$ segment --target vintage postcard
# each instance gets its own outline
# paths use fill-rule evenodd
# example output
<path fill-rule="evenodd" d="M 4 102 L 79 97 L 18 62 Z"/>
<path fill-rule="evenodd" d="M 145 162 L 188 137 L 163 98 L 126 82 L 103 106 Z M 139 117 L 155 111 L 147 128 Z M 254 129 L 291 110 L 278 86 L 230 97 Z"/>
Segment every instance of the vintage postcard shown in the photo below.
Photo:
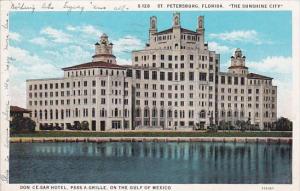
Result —
<path fill-rule="evenodd" d="M 254 190 L 295 191 L 300 190 L 299 179 L 299 48 L 300 3 L 296 1 L 141 1 L 134 0 L 122 1 L 49 1 L 5 0 L 0 2 L 1 17 L 1 116 L 1 190 L 34 190 L 119 191 L 236 190 Z"/>

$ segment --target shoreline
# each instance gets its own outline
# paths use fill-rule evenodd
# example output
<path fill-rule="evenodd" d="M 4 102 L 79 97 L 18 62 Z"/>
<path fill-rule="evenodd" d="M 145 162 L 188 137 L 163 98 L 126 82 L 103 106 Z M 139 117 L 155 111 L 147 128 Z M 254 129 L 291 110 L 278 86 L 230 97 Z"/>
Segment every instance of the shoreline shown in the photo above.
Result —
<path fill-rule="evenodd" d="M 265 143 L 288 144 L 292 144 L 292 137 L 46 137 L 10 137 L 10 143 L 42 143 L 73 142 L 90 142 L 95 143 L 116 142 L 222 142 L 245 143 Z"/>

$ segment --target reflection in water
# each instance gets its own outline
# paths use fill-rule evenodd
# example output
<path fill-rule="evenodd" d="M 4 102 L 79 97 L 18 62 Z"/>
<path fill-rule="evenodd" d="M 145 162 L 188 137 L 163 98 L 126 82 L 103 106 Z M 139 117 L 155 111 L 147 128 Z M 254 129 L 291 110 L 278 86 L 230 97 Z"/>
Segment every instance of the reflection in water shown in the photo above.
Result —
<path fill-rule="evenodd" d="M 18 143 L 11 144 L 10 165 L 10 182 L 13 183 L 128 183 L 291 183 L 292 166 L 291 162 L 292 158 L 292 146 L 285 144 L 261 144 L 239 143 L 156 143 L 152 142 L 138 143 L 128 143 L 112 142 L 110 143 Z"/>

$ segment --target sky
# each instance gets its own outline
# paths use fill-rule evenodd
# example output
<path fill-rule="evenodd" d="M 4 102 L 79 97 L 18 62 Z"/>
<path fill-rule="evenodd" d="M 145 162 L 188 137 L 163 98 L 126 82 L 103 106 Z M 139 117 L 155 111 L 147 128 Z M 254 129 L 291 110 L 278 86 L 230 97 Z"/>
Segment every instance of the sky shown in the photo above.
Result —
<path fill-rule="evenodd" d="M 150 16 L 156 16 L 158 21 L 158 31 L 172 27 L 172 12 L 110 12 L 105 12 L 18 12 L 10 12 L 9 19 L 9 31 L 10 79 L 10 90 L 11 104 L 26 107 L 26 79 L 62 77 L 63 73 L 61 68 L 91 61 L 91 57 L 94 53 L 94 44 L 98 41 L 101 34 L 106 33 L 114 46 L 114 54 L 116 55 L 118 64 L 131 64 L 131 51 L 142 49 L 147 42 Z M 190 11 L 181 13 L 181 26 L 191 30 L 196 30 L 198 16 L 205 15 L 205 40 L 208 44 L 210 50 L 214 50 L 221 55 L 221 70 L 225 72 L 230 63 L 230 57 L 236 48 L 241 48 L 246 58 L 246 64 L 251 72 L 269 76 L 274 78 L 273 83 L 278 86 L 278 117 L 282 116 L 294 119 L 288 104 L 292 98 L 291 94 L 292 90 L 292 24 L 291 11 L 246 11 L 242 12 L 236 11 L 212 11 L 208 12 L 198 11 Z"/>

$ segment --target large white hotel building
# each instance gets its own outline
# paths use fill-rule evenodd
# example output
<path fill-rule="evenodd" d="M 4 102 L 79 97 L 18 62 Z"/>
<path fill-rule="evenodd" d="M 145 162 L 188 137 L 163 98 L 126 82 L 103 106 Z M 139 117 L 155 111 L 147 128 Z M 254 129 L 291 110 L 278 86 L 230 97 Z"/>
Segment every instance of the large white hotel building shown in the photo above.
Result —
<path fill-rule="evenodd" d="M 246 58 L 240 49 L 236 49 L 227 72 L 220 72 L 220 55 L 210 49 L 205 41 L 204 16 L 198 16 L 198 28 L 194 31 L 182 28 L 179 13 L 174 13 L 172 27 L 162 31 L 157 31 L 157 17 L 150 17 L 149 40 L 143 50 L 136 50 L 132 52 L 132 65 L 128 66 L 116 64 L 116 58 L 113 54 L 113 44 L 109 42 L 107 35 L 103 34 L 100 39 L 95 45 L 95 53 L 91 62 L 63 68 L 64 74 L 63 78 L 47 79 L 35 79 L 27 80 L 27 108 L 32 111 L 32 118 L 37 124 L 37 129 L 46 124 L 65 128 L 84 121 L 91 131 L 104 131 L 114 129 L 137 129 L 142 128 L 185 129 L 197 127 L 206 128 L 211 125 L 218 124 L 223 121 L 229 122 L 233 125 L 238 121 L 248 121 L 262 129 L 268 126 L 277 119 L 277 87 L 272 85 L 272 78 L 249 72 L 245 62 Z"/>

